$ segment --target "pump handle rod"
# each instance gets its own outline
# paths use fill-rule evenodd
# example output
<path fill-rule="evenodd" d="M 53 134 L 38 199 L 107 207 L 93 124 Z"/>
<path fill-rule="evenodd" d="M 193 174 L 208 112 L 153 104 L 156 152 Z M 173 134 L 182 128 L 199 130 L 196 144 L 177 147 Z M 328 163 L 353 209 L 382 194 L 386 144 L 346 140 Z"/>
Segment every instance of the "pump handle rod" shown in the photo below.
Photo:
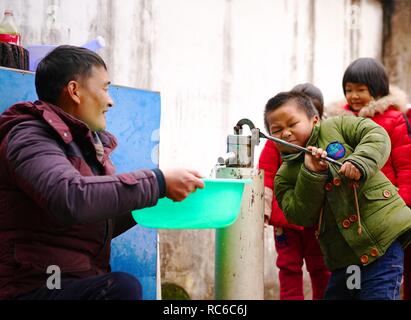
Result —
<path fill-rule="evenodd" d="M 310 151 L 306 148 L 299 146 L 295 144 L 290 143 L 275 137 L 265 135 L 265 134 L 260 131 L 259 136 L 260 134 L 260 138 L 264 138 L 281 144 L 289 147 L 294 148 L 298 150 L 303 151 L 306 153 L 311 154 L 311 151 Z M 324 160 L 325 160 L 340 167 L 342 166 L 342 163 L 335 160 L 327 156 Z"/>
<path fill-rule="evenodd" d="M 255 127 L 252 121 L 248 119 L 244 118 L 240 120 L 239 120 L 234 129 L 235 134 L 240 134 L 240 130 L 242 130 L 243 125 L 248 125 L 250 130 L 255 129 Z"/>

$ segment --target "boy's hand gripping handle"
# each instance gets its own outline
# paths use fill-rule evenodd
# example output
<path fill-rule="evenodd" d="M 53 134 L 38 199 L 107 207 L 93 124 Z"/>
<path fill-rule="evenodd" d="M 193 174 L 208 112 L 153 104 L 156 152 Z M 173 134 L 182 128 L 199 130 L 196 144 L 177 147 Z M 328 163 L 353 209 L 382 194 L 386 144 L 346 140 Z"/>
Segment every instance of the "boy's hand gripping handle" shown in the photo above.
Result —
<path fill-rule="evenodd" d="M 265 134 L 260 131 L 259 135 L 260 135 L 261 138 L 263 138 L 282 144 L 289 147 L 294 148 L 298 150 L 302 151 L 306 153 L 311 154 L 311 153 L 307 148 L 299 146 L 295 144 L 290 143 L 275 137 L 265 135 Z M 335 160 L 329 157 L 325 157 L 327 158 L 323 159 L 338 166 L 339 167 L 343 166 L 342 165 L 342 163 Z"/>

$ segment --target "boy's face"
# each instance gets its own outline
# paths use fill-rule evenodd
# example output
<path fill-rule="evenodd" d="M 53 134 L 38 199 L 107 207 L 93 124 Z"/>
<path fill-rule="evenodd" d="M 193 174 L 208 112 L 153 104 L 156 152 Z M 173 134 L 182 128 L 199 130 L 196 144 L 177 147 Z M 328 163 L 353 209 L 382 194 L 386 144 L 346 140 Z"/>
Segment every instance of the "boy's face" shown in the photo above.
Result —
<path fill-rule="evenodd" d="M 312 129 L 319 120 L 318 116 L 315 116 L 310 119 L 304 111 L 298 108 L 295 101 L 291 100 L 275 110 L 268 113 L 267 116 L 267 121 L 269 128 L 270 134 L 275 137 L 300 146 L 305 147 L 307 142 L 311 135 Z M 281 144 L 277 144 L 277 146 L 282 153 L 293 153 L 300 152 L 296 149 L 287 147 Z"/>
<path fill-rule="evenodd" d="M 347 102 L 350 106 L 352 110 L 357 111 L 361 110 L 364 106 L 368 104 L 373 98 L 370 93 L 367 85 L 361 83 L 357 83 L 347 82 L 345 86 L 345 95 Z"/>

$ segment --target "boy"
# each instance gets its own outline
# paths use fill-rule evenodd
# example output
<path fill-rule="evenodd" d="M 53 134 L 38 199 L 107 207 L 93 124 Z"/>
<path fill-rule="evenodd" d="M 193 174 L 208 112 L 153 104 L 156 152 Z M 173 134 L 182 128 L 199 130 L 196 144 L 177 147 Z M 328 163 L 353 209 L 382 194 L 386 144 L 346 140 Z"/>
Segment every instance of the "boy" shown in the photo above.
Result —
<path fill-rule="evenodd" d="M 315 234 L 316 227 L 304 227 L 288 223 L 283 212 L 279 209 L 277 201 L 273 195 L 274 187 L 274 178 L 281 164 L 281 154 L 273 141 L 268 140 L 265 145 L 261 153 L 259 161 L 259 168 L 264 170 L 265 202 L 264 210 L 266 222 L 273 225 L 275 246 L 277 253 L 276 265 L 279 270 L 278 272 L 280 292 L 280 300 L 304 300 L 303 268 L 304 262 L 311 281 L 312 297 L 313 300 L 323 299 L 330 274 L 324 263 L 320 247 Z M 312 84 L 308 83 L 303 83 L 295 86 L 291 91 L 301 92 L 307 95 L 311 100 L 318 113 L 320 120 L 323 113 L 324 104 L 323 96 L 321 90 Z"/>
<path fill-rule="evenodd" d="M 318 223 L 318 235 L 325 262 L 332 273 L 325 295 L 325 299 L 398 299 L 400 282 L 403 270 L 403 249 L 411 239 L 411 211 L 400 197 L 392 184 L 379 170 L 384 164 L 390 152 L 390 140 L 385 130 L 370 120 L 353 117 L 339 117 L 327 119 L 320 126 L 318 114 L 309 98 L 303 94 L 295 92 L 284 92 L 278 94 L 267 102 L 264 115 L 266 128 L 273 136 L 300 146 L 307 146 L 312 154 L 306 154 L 282 145 L 278 145 L 284 161 L 275 178 L 275 192 L 279 205 L 289 222 L 308 227 Z M 361 283 L 353 289 L 347 285 L 347 267 L 357 265 L 361 271 Z M 324 159 L 326 155 L 344 164 L 340 167 L 328 164 Z"/>

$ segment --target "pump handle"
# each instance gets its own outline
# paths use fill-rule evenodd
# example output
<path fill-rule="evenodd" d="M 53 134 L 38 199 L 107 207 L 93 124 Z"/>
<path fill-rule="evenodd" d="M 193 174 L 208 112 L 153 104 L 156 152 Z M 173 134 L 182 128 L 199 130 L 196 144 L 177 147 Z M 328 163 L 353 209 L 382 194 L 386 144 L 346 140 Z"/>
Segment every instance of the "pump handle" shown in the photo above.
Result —
<path fill-rule="evenodd" d="M 261 137 L 259 138 L 264 138 L 286 146 L 289 147 L 294 148 L 300 151 L 302 151 L 306 153 L 311 154 L 311 151 L 310 151 L 306 148 L 296 145 L 274 137 L 266 135 L 260 131 L 259 136 Z M 339 167 L 343 166 L 342 165 L 342 163 L 335 160 L 327 156 L 324 160 L 325 160 Z"/>
<path fill-rule="evenodd" d="M 242 129 L 243 125 L 248 125 L 250 129 L 251 130 L 255 128 L 255 126 L 251 120 L 244 118 L 240 120 L 239 120 L 235 127 L 234 128 L 234 133 L 238 135 L 240 134 Z"/>

